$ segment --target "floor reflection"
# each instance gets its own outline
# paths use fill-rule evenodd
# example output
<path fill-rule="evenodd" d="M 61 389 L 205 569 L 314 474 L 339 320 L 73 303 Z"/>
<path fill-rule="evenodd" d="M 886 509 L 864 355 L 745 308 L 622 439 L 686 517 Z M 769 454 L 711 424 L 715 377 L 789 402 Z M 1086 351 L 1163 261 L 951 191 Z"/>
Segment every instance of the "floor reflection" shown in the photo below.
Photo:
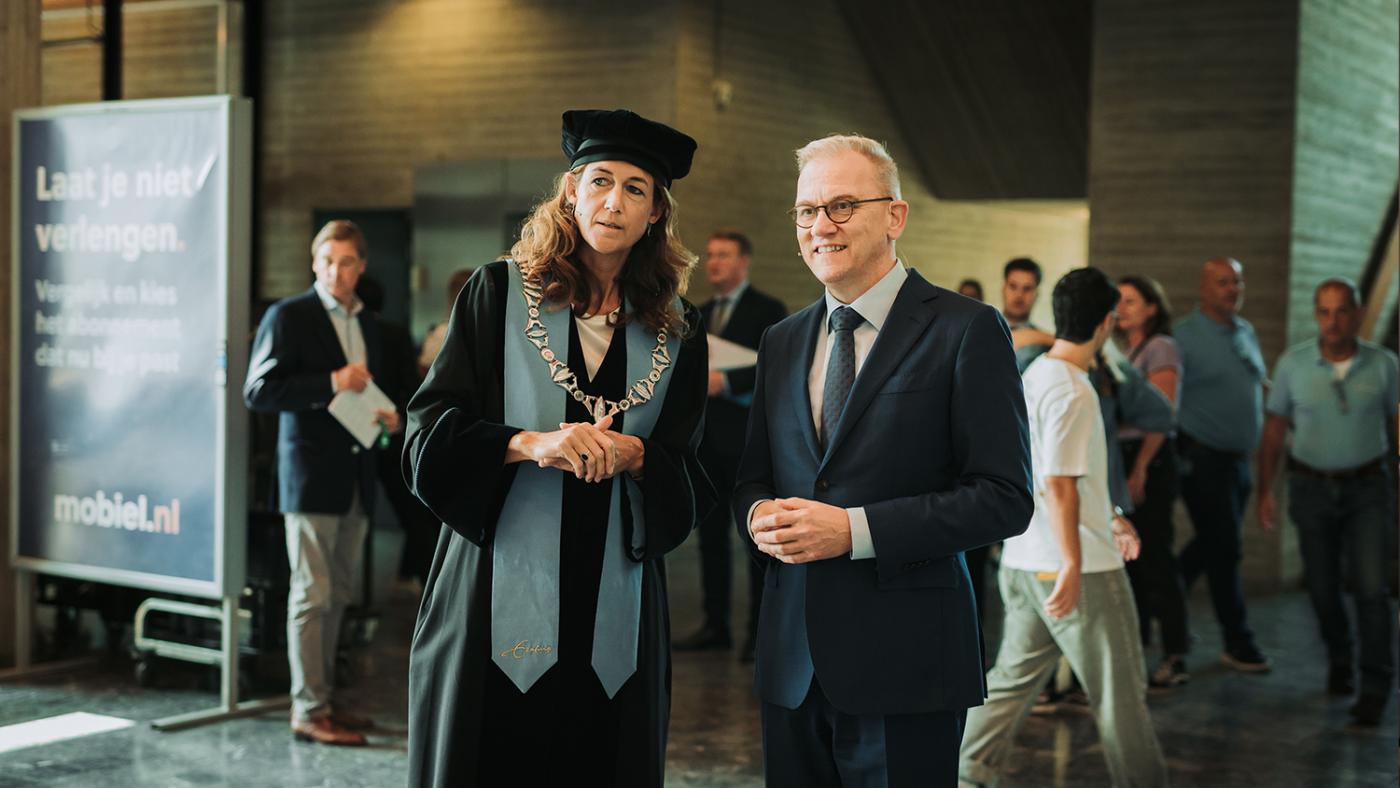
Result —
<path fill-rule="evenodd" d="M 381 724 L 364 750 L 331 749 L 292 741 L 281 713 L 174 733 L 156 733 L 145 722 L 213 705 L 216 696 L 196 688 L 140 688 L 134 682 L 128 664 L 22 684 L 0 684 L 0 726 L 76 711 L 124 717 L 143 724 L 124 730 L 0 754 L 0 786 L 304 785 L 397 786 L 404 784 L 406 665 L 416 600 L 399 596 L 384 619 L 374 646 L 358 663 L 363 678 L 352 694 Z M 1149 700 L 1175 786 L 1396 786 L 1397 713 L 1393 704 L 1379 730 L 1348 729 L 1347 701 L 1325 695 L 1325 658 L 1305 596 L 1300 591 L 1251 601 L 1250 613 L 1260 642 L 1276 664 L 1273 674 L 1253 677 L 1234 673 L 1218 664 L 1219 640 L 1202 589 L 1198 589 L 1193 627 L 1200 638 L 1190 659 L 1191 683 Z M 667 785 L 682 788 L 761 786 L 761 741 L 750 670 L 730 651 L 676 656 Z M 1019 734 L 1014 769 L 1003 786 L 1100 786 L 1109 784 L 1093 721 L 1083 712 L 1067 711 L 1028 719 Z M 697 557 L 693 540 L 671 558 L 672 631 L 684 634 L 699 624 Z M 745 599 L 735 599 L 735 620 L 742 628 Z"/>

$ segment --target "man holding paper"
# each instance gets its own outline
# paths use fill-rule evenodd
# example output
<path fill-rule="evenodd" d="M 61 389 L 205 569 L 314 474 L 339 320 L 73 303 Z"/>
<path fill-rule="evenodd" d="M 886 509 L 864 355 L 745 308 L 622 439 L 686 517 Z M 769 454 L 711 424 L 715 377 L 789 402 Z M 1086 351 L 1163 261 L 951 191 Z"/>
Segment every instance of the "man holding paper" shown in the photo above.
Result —
<path fill-rule="evenodd" d="M 723 501 L 732 491 L 742 449 L 752 393 L 758 345 L 765 329 L 787 316 L 784 303 L 753 288 L 747 280 L 753 249 L 749 237 L 735 230 L 717 230 L 707 241 L 704 260 L 705 274 L 715 296 L 699 307 L 709 336 L 709 395 L 700 459 Z M 732 571 L 730 541 L 733 528 L 729 506 L 716 507 L 699 527 L 704 622 L 698 631 L 673 643 L 677 650 L 729 649 L 732 645 L 730 622 Z M 749 631 L 740 658 L 751 662 L 762 587 L 762 574 L 759 565 L 749 562 Z"/>
<path fill-rule="evenodd" d="M 296 738 L 334 745 L 365 746 L 364 730 L 373 722 L 332 704 L 334 666 L 340 623 L 353 591 L 354 571 L 359 562 L 373 504 L 376 467 L 371 455 L 380 432 L 396 433 L 401 427 L 400 412 L 371 381 L 381 364 L 381 341 L 376 320 L 355 295 L 355 287 L 367 263 L 367 244 L 361 231 L 350 221 L 327 222 L 311 243 L 315 283 L 307 292 L 278 301 L 265 314 L 255 339 L 243 392 L 246 405 L 254 411 L 279 413 L 278 466 L 280 511 L 284 513 L 291 578 L 286 623 L 293 703 L 291 725 Z"/>

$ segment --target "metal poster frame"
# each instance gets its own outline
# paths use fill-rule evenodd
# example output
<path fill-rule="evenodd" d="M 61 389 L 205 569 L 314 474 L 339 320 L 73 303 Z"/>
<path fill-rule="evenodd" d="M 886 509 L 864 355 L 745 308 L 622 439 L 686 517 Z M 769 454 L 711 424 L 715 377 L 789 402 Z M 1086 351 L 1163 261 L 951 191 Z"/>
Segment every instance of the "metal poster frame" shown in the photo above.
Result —
<path fill-rule="evenodd" d="M 218 168 L 226 188 L 216 195 L 218 223 L 211 283 L 216 289 L 218 362 L 215 387 L 214 563 L 211 581 L 73 563 L 19 554 L 20 481 L 18 471 L 10 474 L 11 541 L 7 548 L 15 570 L 16 638 L 16 668 L 0 675 L 7 680 L 62 669 L 63 665 L 31 666 L 33 575 L 39 573 L 214 600 L 202 616 L 221 620 L 221 708 L 155 721 L 157 729 L 172 730 L 286 706 L 286 698 L 239 704 L 237 696 L 239 602 L 245 582 L 246 561 L 248 414 L 241 397 L 241 383 L 247 368 L 250 289 L 252 150 L 252 102 L 248 99 L 223 95 L 185 98 L 105 102 L 19 110 L 12 117 L 11 250 L 11 325 L 12 331 L 11 378 L 14 388 L 9 416 L 11 432 L 10 468 L 20 468 L 20 393 L 26 358 L 18 346 L 21 336 L 21 142 L 25 122 L 61 118 L 104 116 L 119 122 L 122 116 L 203 111 L 216 113 L 220 138 Z"/>

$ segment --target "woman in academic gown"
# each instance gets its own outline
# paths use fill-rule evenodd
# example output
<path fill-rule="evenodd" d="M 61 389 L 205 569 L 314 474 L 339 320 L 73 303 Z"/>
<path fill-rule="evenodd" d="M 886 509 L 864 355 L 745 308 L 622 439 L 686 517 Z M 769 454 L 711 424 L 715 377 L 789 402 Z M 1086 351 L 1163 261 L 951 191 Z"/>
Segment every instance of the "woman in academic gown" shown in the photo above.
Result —
<path fill-rule="evenodd" d="M 478 269 L 457 300 L 443 348 L 411 405 L 403 467 L 412 490 L 444 522 L 416 626 L 411 656 L 409 724 L 411 786 L 662 785 L 670 693 L 669 629 L 663 556 L 682 543 L 714 496 L 695 458 L 706 398 L 707 352 L 698 312 L 679 297 L 696 259 L 676 238 L 670 184 L 688 171 L 696 143 L 673 129 L 620 110 L 565 112 L 563 148 L 571 163 L 554 192 L 531 213 L 509 258 Z"/>

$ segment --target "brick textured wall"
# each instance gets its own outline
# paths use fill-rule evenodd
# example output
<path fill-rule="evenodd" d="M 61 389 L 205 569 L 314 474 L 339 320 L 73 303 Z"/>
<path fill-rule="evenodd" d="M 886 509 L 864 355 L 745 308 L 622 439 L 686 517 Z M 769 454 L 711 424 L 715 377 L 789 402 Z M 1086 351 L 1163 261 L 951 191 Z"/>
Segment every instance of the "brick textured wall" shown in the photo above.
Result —
<path fill-rule="evenodd" d="M 809 140 L 834 132 L 858 132 L 885 142 L 901 168 L 904 196 L 911 204 L 910 225 L 898 245 L 898 254 L 936 284 L 953 287 L 965 276 L 980 278 L 992 302 L 998 303 L 1001 266 L 1013 256 L 1032 255 L 1044 262 L 1051 278 L 1086 261 L 1087 215 L 1082 202 L 952 202 L 936 200 L 920 178 L 910 151 L 856 42 L 847 34 L 834 1 L 804 4 L 801 23 L 775 4 L 684 4 L 679 53 L 678 121 L 701 142 L 695 174 L 680 185 L 686 240 L 698 250 L 713 227 L 734 225 L 750 234 L 757 245 L 752 281 L 798 308 L 820 296 L 821 288 L 798 256 L 794 229 L 785 212 L 792 204 L 797 180 L 792 152 Z M 711 84 L 718 78 L 733 85 L 732 103 L 725 109 L 717 109 Z M 709 295 L 703 277 L 697 275 L 693 295 L 698 301 Z M 1049 325 L 1048 298 L 1036 316 Z M 820 31 L 820 43 L 815 45 L 812 31 Z"/>
<path fill-rule="evenodd" d="M 625 106 L 662 121 L 674 122 L 676 0 L 591 4 L 587 14 L 577 12 L 575 4 L 550 0 L 425 0 L 408 4 L 383 0 L 308 0 L 267 5 L 262 198 L 262 279 L 257 290 L 269 298 L 304 288 L 309 281 L 306 245 L 312 234 L 312 209 L 409 207 L 412 203 L 414 166 L 437 162 L 559 156 L 559 117 L 568 108 Z"/>
<path fill-rule="evenodd" d="M 1087 220 L 1082 203 L 939 202 L 919 182 L 909 151 L 833 0 L 805 5 L 801 26 L 776 4 L 714 4 L 688 0 L 587 5 L 547 0 L 424 0 L 412 4 L 382 0 L 307 0 L 267 5 L 263 149 L 259 294 L 270 299 L 296 291 L 308 282 L 305 248 L 315 208 L 394 208 L 412 205 L 413 168 L 440 162 L 558 156 L 558 116 L 565 108 L 625 106 L 684 129 L 702 143 L 693 175 L 678 185 L 683 236 L 698 252 L 711 227 L 733 224 L 753 234 L 758 247 L 754 281 L 798 307 L 821 291 L 795 254 L 796 242 L 785 214 L 795 186 L 791 150 L 831 131 L 859 131 L 887 142 L 905 168 L 905 192 L 913 207 L 913 223 L 900 245 L 900 254 L 935 282 L 951 286 L 964 276 L 977 276 L 995 296 L 1001 263 L 1014 255 L 1033 254 L 1056 273 L 1085 262 Z M 214 91 L 214 14 L 210 10 L 128 13 L 126 95 L 132 98 L 206 93 Z M 95 43 L 44 50 L 45 103 L 92 101 L 100 97 L 100 49 Z M 88 19 L 68 17 L 45 24 L 47 40 L 85 35 Z M 721 112 L 713 105 L 711 83 L 718 76 L 735 85 L 733 105 Z M 810 30 L 824 30 L 819 58 L 814 55 Z M 703 277 L 696 277 L 693 298 L 708 297 Z"/>
<path fill-rule="evenodd" d="M 158 98 L 210 94 L 216 91 L 216 46 L 217 14 L 213 8 L 198 8 L 147 10 L 138 2 L 130 4 L 123 18 L 123 97 L 130 99 Z M 101 101 L 101 42 L 77 40 L 102 32 L 102 10 L 99 3 L 90 14 L 65 12 L 42 23 L 44 46 L 42 61 L 43 104 L 49 105 Z"/>

